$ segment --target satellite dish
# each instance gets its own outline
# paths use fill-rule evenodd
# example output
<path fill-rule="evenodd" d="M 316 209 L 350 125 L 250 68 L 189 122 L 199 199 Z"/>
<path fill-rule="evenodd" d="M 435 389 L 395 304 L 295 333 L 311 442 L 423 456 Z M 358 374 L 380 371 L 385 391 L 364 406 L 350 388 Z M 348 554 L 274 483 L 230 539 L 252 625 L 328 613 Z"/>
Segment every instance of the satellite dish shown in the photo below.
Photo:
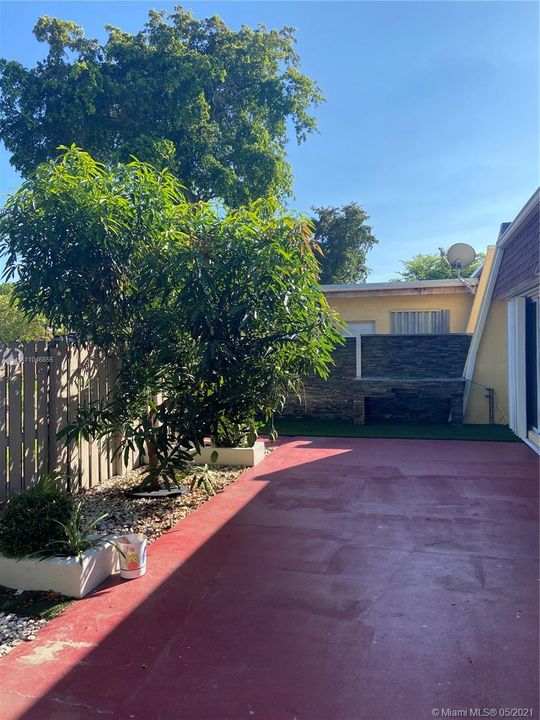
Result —
<path fill-rule="evenodd" d="M 476 257 L 476 253 L 473 247 L 465 243 L 455 243 L 450 247 L 446 253 L 446 258 L 452 269 L 460 271 L 459 270 L 468 266 L 473 262 Z"/>

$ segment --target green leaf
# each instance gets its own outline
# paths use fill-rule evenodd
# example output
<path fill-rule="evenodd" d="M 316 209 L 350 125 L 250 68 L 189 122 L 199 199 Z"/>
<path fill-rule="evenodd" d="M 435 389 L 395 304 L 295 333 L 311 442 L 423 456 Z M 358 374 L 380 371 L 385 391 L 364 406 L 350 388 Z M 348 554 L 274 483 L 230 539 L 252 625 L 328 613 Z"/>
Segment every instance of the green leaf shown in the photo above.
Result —
<path fill-rule="evenodd" d="M 49 47 L 46 59 L 27 69 L 17 62 L 4 60 L 0 80 L 3 122 L 0 135 L 16 169 L 26 178 L 41 164 L 71 149 L 58 143 L 60 138 L 76 138 L 97 160 L 106 163 L 124 162 L 129 173 L 139 157 L 161 170 L 167 169 L 183 182 L 173 186 L 167 174 L 156 175 L 154 184 L 170 202 L 183 194 L 191 201 L 218 197 L 237 207 L 259 197 L 284 196 L 291 193 L 292 172 L 285 155 L 290 126 L 300 143 L 317 128 L 312 111 L 324 99 L 315 82 L 300 72 L 293 29 L 268 30 L 262 26 L 232 30 L 217 16 L 198 20 L 179 6 L 168 12 L 149 11 L 149 21 L 135 35 L 107 25 L 108 39 L 102 44 L 85 37 L 83 29 L 73 22 L 42 16 L 34 27 L 34 36 Z M 97 179 L 105 170 L 87 159 L 76 164 L 68 157 L 62 163 L 61 184 L 50 191 L 59 197 L 70 186 L 74 197 L 93 188 L 76 186 L 75 179 L 81 168 L 92 170 Z M 96 192 L 92 206 L 97 213 L 105 213 L 101 226 L 109 233 L 122 226 L 122 216 L 116 217 L 112 206 Z M 134 187 L 132 195 L 141 206 L 141 226 L 159 211 L 151 198 Z"/>

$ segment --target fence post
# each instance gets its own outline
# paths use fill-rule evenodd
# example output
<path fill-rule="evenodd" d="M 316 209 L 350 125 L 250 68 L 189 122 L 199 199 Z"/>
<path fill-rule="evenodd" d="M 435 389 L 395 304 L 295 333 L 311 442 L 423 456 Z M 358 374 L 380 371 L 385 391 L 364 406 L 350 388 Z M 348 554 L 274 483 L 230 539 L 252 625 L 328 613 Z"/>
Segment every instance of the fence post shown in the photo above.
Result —
<path fill-rule="evenodd" d="M 90 400 L 89 387 L 89 368 L 90 358 L 87 346 L 82 345 L 79 349 L 79 402 L 80 406 L 87 406 Z M 81 465 L 81 485 L 84 489 L 90 487 L 90 442 L 82 437 L 80 441 Z"/>
<path fill-rule="evenodd" d="M 88 355 L 89 361 L 88 365 L 89 369 L 89 401 L 92 406 L 96 406 L 99 402 L 99 353 L 96 347 L 90 346 Z M 95 487 L 100 481 L 100 447 L 99 440 L 95 439 L 90 444 L 89 452 L 90 454 L 90 485 Z"/>
<path fill-rule="evenodd" d="M 106 363 L 106 354 L 102 351 L 98 351 L 97 355 L 98 391 L 100 402 L 108 403 L 107 390 Z M 109 469 L 109 465 L 108 438 L 103 437 L 98 441 L 99 453 L 99 476 L 101 482 L 110 476 Z"/>
<path fill-rule="evenodd" d="M 22 389 L 23 385 L 22 370 L 22 364 L 8 365 L 8 375 L 9 379 L 8 394 L 8 432 L 9 454 L 9 497 L 24 489 L 23 479 L 22 456 L 23 439 L 22 424 Z"/>
<path fill-rule="evenodd" d="M 60 342 L 50 347 L 50 356 L 51 360 L 50 367 L 49 420 L 49 472 L 61 475 L 67 487 L 67 476 L 68 458 L 67 445 L 64 439 L 58 440 L 56 435 L 67 423 L 68 386 L 67 347 L 66 342 Z"/>
<path fill-rule="evenodd" d="M 36 444 L 37 440 L 36 431 L 36 351 L 34 342 L 27 342 L 24 347 L 23 380 L 23 426 L 24 448 L 23 466 L 24 470 L 24 487 L 30 487 L 36 480 Z"/>
<path fill-rule="evenodd" d="M 118 451 L 120 444 L 120 435 L 116 433 L 110 436 L 108 440 L 109 447 L 110 469 L 111 475 L 117 475 L 122 474 L 124 468 L 122 453 Z M 119 372 L 119 362 L 116 357 L 108 354 L 106 360 L 107 388 L 107 396 L 110 402 L 113 395 L 116 382 Z"/>
<path fill-rule="evenodd" d="M 68 414 L 67 419 L 68 423 L 73 423 L 76 419 L 79 406 L 79 348 L 75 345 L 71 345 L 67 347 L 68 366 Z M 69 487 L 71 491 L 81 488 L 81 467 L 80 440 L 70 442 L 68 449 L 69 462 L 68 463 L 68 469 Z"/>
<path fill-rule="evenodd" d="M 39 478 L 47 473 L 49 462 L 49 445 L 48 441 L 49 431 L 49 367 L 50 363 L 49 346 L 45 341 L 40 341 L 36 343 L 36 355 L 39 359 L 36 365 L 36 378 L 37 400 L 36 404 L 37 424 L 37 478 Z"/>

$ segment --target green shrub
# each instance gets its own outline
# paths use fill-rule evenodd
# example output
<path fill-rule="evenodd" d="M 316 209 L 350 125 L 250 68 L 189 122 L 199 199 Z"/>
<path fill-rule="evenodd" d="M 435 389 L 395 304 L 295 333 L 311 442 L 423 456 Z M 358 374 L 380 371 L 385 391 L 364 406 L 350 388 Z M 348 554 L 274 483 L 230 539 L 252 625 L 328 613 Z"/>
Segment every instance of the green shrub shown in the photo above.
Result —
<path fill-rule="evenodd" d="M 84 517 L 83 503 L 79 501 L 76 506 L 68 523 L 61 523 L 61 530 L 62 528 L 61 538 L 58 542 L 54 542 L 53 554 L 67 557 L 77 557 L 81 565 L 83 564 L 83 554 L 87 551 L 100 546 L 105 542 L 105 538 L 95 534 L 96 528 L 102 520 L 108 517 L 108 513 L 100 515 L 95 515 L 88 519 Z M 118 545 L 108 537 L 108 542 L 118 549 Z M 49 555 L 53 553 L 46 549 L 44 554 Z"/>
<path fill-rule="evenodd" d="M 176 472 L 182 471 L 209 436 L 216 446 L 233 446 L 252 441 L 261 425 L 282 409 L 289 394 L 301 391 L 303 377 L 313 374 L 326 378 L 332 364 L 333 349 L 342 342 L 339 319 L 318 287 L 319 267 L 308 221 L 283 209 L 275 199 L 265 198 L 235 211 L 206 202 L 188 203 L 175 176 L 135 160 L 127 164 L 106 168 L 73 145 L 56 161 L 42 165 L 0 212 L 0 248 L 7 255 L 7 275 L 19 274 L 13 293 L 27 313 L 44 312 L 51 327 L 66 326 L 82 341 L 90 341 L 114 354 L 120 360 L 114 395 L 108 401 L 82 405 L 76 418 L 59 433 L 73 442 L 117 433 L 123 437 L 124 460 L 133 451 L 148 454 L 149 468 L 144 483 L 158 490 L 161 481 L 176 482 Z"/>
<path fill-rule="evenodd" d="M 59 523 L 68 524 L 74 513 L 74 503 L 71 497 L 57 489 L 52 478 L 46 477 L 34 486 L 10 499 L 0 514 L 0 552 L 8 557 L 21 558 L 34 553 L 39 554 L 46 549 L 54 552 L 54 543 L 58 542 L 60 549 L 60 541 L 64 534 Z"/>

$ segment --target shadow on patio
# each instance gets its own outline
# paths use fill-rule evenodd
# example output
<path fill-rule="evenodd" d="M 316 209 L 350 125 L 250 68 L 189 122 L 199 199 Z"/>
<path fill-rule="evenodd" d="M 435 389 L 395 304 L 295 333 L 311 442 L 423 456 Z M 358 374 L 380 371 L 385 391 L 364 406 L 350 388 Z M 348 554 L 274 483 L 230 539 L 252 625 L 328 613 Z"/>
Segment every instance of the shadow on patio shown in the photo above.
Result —
<path fill-rule="evenodd" d="M 32 646 L 20 647 L 0 662 L 2 720 L 87 720 L 100 717 L 143 720 L 416 720 L 431 717 L 432 708 L 538 708 L 537 458 L 525 445 L 465 442 L 309 438 L 284 443 L 264 461 L 151 546 L 148 576 L 128 583 L 115 580 L 53 621 Z"/>

